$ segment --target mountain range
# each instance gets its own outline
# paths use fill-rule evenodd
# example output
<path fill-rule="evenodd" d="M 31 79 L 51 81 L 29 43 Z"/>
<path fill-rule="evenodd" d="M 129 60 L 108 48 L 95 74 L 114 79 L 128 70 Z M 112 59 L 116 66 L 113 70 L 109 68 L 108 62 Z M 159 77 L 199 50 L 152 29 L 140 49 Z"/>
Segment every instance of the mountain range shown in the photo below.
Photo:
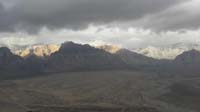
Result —
<path fill-rule="evenodd" d="M 24 46 L 18 47 L 19 46 L 15 47 L 13 48 L 15 49 L 11 49 L 13 53 L 22 57 L 28 57 L 29 55 L 33 55 L 33 54 L 39 57 L 43 57 L 48 56 L 53 53 L 59 50 L 60 46 L 59 44 L 46 44 L 48 45 L 41 44 L 37 44 L 35 45 L 28 46 Z"/>
<path fill-rule="evenodd" d="M 184 52 L 189 51 L 194 49 L 200 51 L 200 44 L 198 43 L 178 43 L 174 44 L 166 46 L 158 47 L 154 46 L 150 46 L 143 48 L 139 48 L 131 50 L 133 51 L 143 55 L 157 59 L 168 59 L 172 60 L 176 58 L 176 57 Z"/>
<path fill-rule="evenodd" d="M 194 49 L 200 51 L 200 44 L 198 43 L 178 43 L 169 45 L 161 46 L 146 46 L 148 47 L 129 49 L 132 51 L 145 56 L 160 60 L 161 59 L 174 60 L 176 57 L 184 52 L 189 51 Z M 29 55 L 33 55 L 33 54 L 39 57 L 42 57 L 49 56 L 53 53 L 57 51 L 58 51 L 61 46 L 60 44 L 37 44 L 20 46 L 18 45 L 11 45 L 7 46 L 3 44 L 0 44 L 0 47 L 7 47 L 16 55 L 23 57 L 28 57 Z M 114 54 L 118 51 L 124 48 L 122 48 L 116 45 L 101 45 L 97 46 L 92 46 L 96 48 L 102 49 L 110 53 Z"/>
<path fill-rule="evenodd" d="M 11 50 L 5 47 L 0 48 L 0 66 L 1 72 L 9 73 L 10 71 L 20 73 L 18 74 L 23 75 L 23 72 L 27 73 L 51 73 L 55 72 L 76 71 L 95 70 L 130 69 L 141 69 L 146 70 L 150 69 L 156 71 L 166 69 L 170 71 L 177 70 L 181 71 L 181 69 L 188 70 L 192 70 L 199 71 L 198 69 L 200 65 L 200 52 L 196 50 L 192 50 L 184 52 L 176 57 L 174 60 L 155 59 L 126 49 L 119 49 L 111 53 L 101 48 L 96 48 L 86 44 L 84 45 L 71 42 L 65 42 L 59 46 L 53 45 L 48 45 L 36 47 L 32 47 L 35 51 L 28 55 L 22 56 L 17 55 L 11 52 Z"/>
<path fill-rule="evenodd" d="M 5 112 L 90 112 L 121 112 L 123 111 L 130 112 L 190 112 L 189 109 L 199 110 L 199 80 L 200 52 L 196 50 L 192 50 L 186 51 L 179 55 L 174 60 L 158 59 L 152 58 L 129 50 L 113 46 L 95 47 L 85 44 L 79 44 L 71 42 L 66 42 L 60 45 L 59 44 L 59 49 L 51 53 L 45 51 L 52 51 L 50 50 L 43 50 L 43 48 L 48 49 L 55 48 L 53 47 L 39 47 L 42 55 L 38 55 L 35 51 L 25 56 L 16 55 L 13 51 L 6 47 L 1 47 L 0 50 L 0 111 Z M 30 47 L 31 49 L 36 47 Z"/>

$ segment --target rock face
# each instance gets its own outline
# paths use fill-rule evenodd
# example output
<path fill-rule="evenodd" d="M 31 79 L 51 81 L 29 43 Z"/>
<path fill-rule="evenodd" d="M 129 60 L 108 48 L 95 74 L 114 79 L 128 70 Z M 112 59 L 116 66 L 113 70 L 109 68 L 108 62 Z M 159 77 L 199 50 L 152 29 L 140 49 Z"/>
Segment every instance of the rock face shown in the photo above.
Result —
<path fill-rule="evenodd" d="M 139 67 L 144 66 L 148 66 L 156 64 L 157 60 L 156 60 L 152 58 L 147 57 L 137 53 L 124 49 L 122 49 L 117 52 L 116 53 L 122 60 L 130 66 Z"/>
<path fill-rule="evenodd" d="M 174 65 L 179 68 L 183 68 L 184 71 L 184 69 L 187 70 L 199 70 L 200 64 L 200 52 L 196 50 L 192 50 L 185 52 L 178 56 L 176 58 L 173 62 L 173 66 Z"/>
<path fill-rule="evenodd" d="M 53 44 L 49 44 L 45 45 L 35 45 L 28 47 L 24 48 L 26 49 L 22 49 L 14 50 L 14 52 L 15 54 L 20 56 L 23 57 L 28 57 L 30 55 L 35 55 L 39 57 L 43 57 L 48 56 L 55 52 L 59 50 L 60 46 L 61 45 Z"/>
<path fill-rule="evenodd" d="M 22 63 L 23 59 L 20 57 L 16 55 L 12 54 L 12 52 L 10 51 L 11 50 L 5 47 L 1 47 L 3 48 L 0 48 L 0 68 L 2 69 L 17 68 L 19 64 L 20 65 Z"/>
<path fill-rule="evenodd" d="M 58 47 L 52 46 L 54 45 L 43 47 L 38 47 L 38 46 L 34 48 L 34 51 L 27 49 L 22 53 L 24 57 L 20 57 L 16 55 L 15 55 L 7 48 L 1 48 L 0 51 L 0 67 L 3 68 L 7 68 L 10 70 L 9 68 L 13 67 L 18 70 L 20 71 L 33 73 L 42 72 L 52 72 L 73 71 L 92 70 L 96 70 L 117 69 L 124 69 L 128 67 L 126 63 L 116 54 L 112 54 L 104 50 L 92 47 L 88 45 L 74 44 L 76 43 L 71 42 L 67 42 L 62 44 L 58 51 L 56 51 Z M 44 49 L 43 51 L 43 48 L 49 48 L 54 50 L 50 50 Z M 45 54 L 45 52 L 47 53 L 54 52 L 55 50 L 55 53 L 49 54 Z M 43 55 L 47 55 L 48 56 L 43 56 Z"/>
<path fill-rule="evenodd" d="M 45 64 L 46 62 L 45 58 L 42 58 L 35 55 L 31 55 L 27 57 L 26 57 L 23 62 L 22 66 L 23 70 L 27 71 L 27 72 L 31 71 L 29 72 L 34 73 L 43 72 L 45 68 Z"/>
<path fill-rule="evenodd" d="M 60 71 L 75 70 L 92 70 L 107 69 L 111 69 L 124 68 L 126 65 L 117 55 L 113 54 L 111 54 L 103 50 L 92 47 L 88 45 L 84 45 L 76 44 L 72 42 L 67 42 L 63 44 L 62 44 L 59 50 L 51 55 L 48 59 L 47 65 L 48 70 Z"/>
<path fill-rule="evenodd" d="M 149 46 L 150 47 L 144 48 L 133 50 L 134 51 L 145 56 L 150 57 L 157 59 L 168 59 L 172 60 L 176 58 L 177 55 L 179 55 L 185 51 L 184 49 L 174 48 L 161 48 Z"/>
<path fill-rule="evenodd" d="M 184 52 L 194 49 L 196 50 L 200 50 L 200 44 L 198 43 L 194 44 L 196 43 L 177 43 L 175 44 L 174 44 L 166 46 L 159 47 L 151 46 L 144 48 L 134 49 L 133 51 L 143 55 L 146 56 L 151 57 L 157 59 L 167 59 L 174 60 L 176 57 L 177 56 L 183 53 Z"/>
<path fill-rule="evenodd" d="M 118 47 L 120 46 L 108 45 L 105 45 L 101 46 L 97 46 L 97 48 L 102 49 L 106 51 L 114 54 L 115 53 L 122 49 L 123 48 Z"/>

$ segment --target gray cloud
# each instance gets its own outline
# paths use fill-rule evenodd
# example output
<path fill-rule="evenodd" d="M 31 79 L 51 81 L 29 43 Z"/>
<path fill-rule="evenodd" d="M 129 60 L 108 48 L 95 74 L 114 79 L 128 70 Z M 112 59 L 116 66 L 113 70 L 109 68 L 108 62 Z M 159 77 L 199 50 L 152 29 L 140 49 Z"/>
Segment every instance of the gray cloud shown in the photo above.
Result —
<path fill-rule="evenodd" d="M 75 29 L 79 29 L 86 28 L 90 24 L 96 24 L 96 25 L 116 23 L 118 24 L 129 21 L 134 21 L 139 19 L 144 18 L 149 15 L 153 15 L 161 12 L 177 4 L 187 0 L 7 0 L 9 1 L 4 0 L 0 0 L 4 5 L 4 7 L 0 3 L 0 31 L 26 30 L 27 31 L 35 32 L 44 26 L 50 29 L 58 29 L 62 28 Z M 159 23 L 154 22 L 158 25 Z M 152 25 L 147 25 L 150 27 Z M 133 26 L 136 27 L 138 26 Z"/>
<path fill-rule="evenodd" d="M 145 20 L 141 20 L 140 22 L 137 22 L 142 25 L 142 26 L 146 28 L 155 29 L 161 31 L 166 31 L 183 30 L 195 30 L 200 28 L 200 6 L 199 8 L 200 1 L 198 0 L 190 0 L 188 1 L 183 3 L 176 6 L 170 8 L 164 11 L 151 16 L 152 17 L 146 18 L 142 18 Z"/>
<path fill-rule="evenodd" d="M 7 17 L 6 13 L 4 9 L 4 7 L 1 3 L 0 6 L 0 30 L 2 31 L 10 29 L 7 27 L 9 27 L 9 23 L 7 22 L 5 21 L 7 21 Z M 9 21 L 9 20 L 8 19 L 8 21 Z"/>

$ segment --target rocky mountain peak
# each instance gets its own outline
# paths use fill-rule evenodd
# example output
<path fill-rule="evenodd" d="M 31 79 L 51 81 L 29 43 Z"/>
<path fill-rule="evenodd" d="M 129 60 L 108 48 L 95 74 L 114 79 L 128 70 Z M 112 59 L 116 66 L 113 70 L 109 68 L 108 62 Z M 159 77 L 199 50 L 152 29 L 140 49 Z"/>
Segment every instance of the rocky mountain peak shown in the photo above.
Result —
<path fill-rule="evenodd" d="M 196 43 L 175 43 L 177 44 L 173 44 L 165 46 L 149 46 L 144 48 L 134 49 L 133 51 L 146 56 L 158 59 L 168 59 L 172 60 L 176 58 L 176 57 L 184 52 L 188 51 L 193 50 L 193 49 L 198 50 L 200 51 L 200 44 Z"/>
<path fill-rule="evenodd" d="M 102 49 L 108 52 L 113 54 L 116 53 L 122 49 L 121 47 L 114 45 L 104 45 L 100 46 L 95 47 L 101 49 Z"/>
<path fill-rule="evenodd" d="M 22 49 L 18 48 L 19 49 L 12 51 L 15 52 L 13 53 L 22 57 L 27 57 L 31 55 L 35 55 L 39 57 L 43 57 L 48 56 L 55 52 L 59 50 L 60 46 L 61 45 L 53 44 L 49 44 L 45 45 L 41 44 L 42 45 L 34 45 L 27 47 L 29 46 L 25 47 L 21 48 Z"/>
<path fill-rule="evenodd" d="M 6 47 L 1 47 L 0 50 L 0 56 L 7 56 L 12 55 L 11 51 L 9 51 L 11 50 Z"/>
<path fill-rule="evenodd" d="M 66 42 L 62 44 L 59 50 L 60 53 L 85 53 L 83 54 L 87 53 L 94 52 L 98 50 L 100 50 L 93 47 L 91 47 L 91 46 L 86 44 L 84 45 L 80 44 L 76 44 L 72 42 Z"/>
<path fill-rule="evenodd" d="M 183 66 L 186 70 L 190 69 L 195 70 L 199 70 L 200 62 L 200 52 L 196 50 L 192 49 L 194 50 L 192 50 L 185 52 L 178 56 L 176 58 L 174 61 L 173 65 L 177 65 L 175 66 L 179 67 L 183 68 Z"/>

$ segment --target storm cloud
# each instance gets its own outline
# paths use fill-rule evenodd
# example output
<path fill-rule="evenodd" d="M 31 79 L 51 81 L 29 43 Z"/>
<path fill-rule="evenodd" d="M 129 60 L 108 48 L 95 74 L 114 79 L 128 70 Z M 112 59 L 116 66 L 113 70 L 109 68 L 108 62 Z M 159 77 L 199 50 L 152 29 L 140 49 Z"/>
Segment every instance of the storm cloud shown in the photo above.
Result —
<path fill-rule="evenodd" d="M 169 14 L 165 12 L 172 7 L 176 7 L 176 6 L 189 0 L 0 0 L 0 31 L 16 31 L 20 30 L 32 32 L 38 32 L 41 28 L 46 27 L 49 29 L 61 29 L 65 28 L 68 29 L 77 30 L 86 28 L 90 25 L 111 25 L 113 24 L 119 26 L 122 24 L 130 22 L 136 22 L 147 18 L 146 22 L 139 24 L 141 25 L 135 24 L 130 24 L 130 27 L 138 27 L 151 28 L 155 29 L 169 27 L 163 24 L 159 26 L 161 23 L 157 22 L 153 17 L 159 17 L 158 20 L 162 18 L 162 21 L 169 19 L 166 16 Z M 187 20 L 187 23 L 180 25 L 184 27 L 184 25 L 190 24 L 190 20 Z M 174 17 L 170 17 L 169 24 L 174 22 L 170 21 Z M 176 13 L 177 8 L 176 10 L 168 13 Z M 149 16 L 153 16 L 152 18 L 148 19 Z"/>
<path fill-rule="evenodd" d="M 65 41 L 72 41 L 80 43 L 99 44 L 112 44 L 119 45 L 126 48 L 134 48 L 150 46 L 161 46 L 166 45 L 166 46 L 178 43 L 200 43 L 200 0 L 0 0 L 0 43 L 7 45 L 18 44 L 22 45 L 26 44 L 47 43 L 61 43 Z"/>
<path fill-rule="evenodd" d="M 140 23 L 144 25 L 143 26 L 147 27 L 151 29 L 158 29 L 166 31 L 171 30 L 171 31 L 182 30 L 195 30 L 199 29 L 200 25 L 200 9 L 199 4 L 200 6 L 200 1 L 198 0 L 192 0 L 179 4 L 166 10 L 156 14 L 147 19 L 147 21 L 144 21 Z"/>

